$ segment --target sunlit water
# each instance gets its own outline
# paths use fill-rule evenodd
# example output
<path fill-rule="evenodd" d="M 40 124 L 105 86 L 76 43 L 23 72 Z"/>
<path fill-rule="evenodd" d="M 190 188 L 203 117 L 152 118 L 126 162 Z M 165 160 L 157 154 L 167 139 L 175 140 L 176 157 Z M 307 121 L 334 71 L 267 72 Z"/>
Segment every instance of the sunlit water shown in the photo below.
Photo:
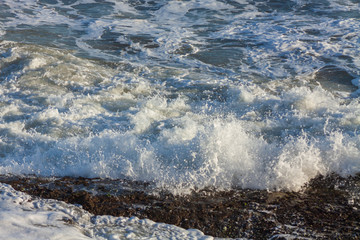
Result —
<path fill-rule="evenodd" d="M 358 0 L 293 0 L 289 1 L 265 0 L 258 1 L 244 0 L 152 0 L 0 0 L 0 174 L 34 174 L 40 176 L 78 176 L 151 181 L 158 187 L 180 194 L 205 187 L 228 189 L 232 187 L 265 189 L 298 190 L 314 177 L 335 172 L 343 176 L 360 173 L 360 138 L 358 132 L 360 121 L 360 34 L 360 4 Z M 9 239 L 25 238 L 68 239 L 145 239 L 153 238 L 162 239 L 208 239 L 200 231 L 189 231 L 145 220 L 93 216 L 79 208 L 54 201 L 30 200 L 30 196 L 15 191 L 6 185 L 0 184 L 1 235 Z"/>
<path fill-rule="evenodd" d="M 223 189 L 232 187 L 297 190 L 318 174 L 336 173 L 345 176 L 360 172 L 360 138 L 358 132 L 360 121 L 359 91 L 357 87 L 360 83 L 360 22 L 359 1 L 296 0 L 291 1 L 209 0 L 167 1 L 129 0 L 46 0 L 1 0 L 0 5 L 0 174 L 34 174 L 44 176 L 75 176 L 121 178 L 149 181 L 176 193 L 185 193 L 191 189 L 212 186 Z"/>

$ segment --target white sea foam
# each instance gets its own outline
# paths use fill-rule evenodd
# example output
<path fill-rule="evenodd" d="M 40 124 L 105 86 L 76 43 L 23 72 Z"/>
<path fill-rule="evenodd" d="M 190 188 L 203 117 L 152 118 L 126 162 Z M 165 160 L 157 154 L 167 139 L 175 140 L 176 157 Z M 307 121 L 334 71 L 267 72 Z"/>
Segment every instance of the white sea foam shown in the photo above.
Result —
<path fill-rule="evenodd" d="M 111 77 L 117 72 L 94 62 L 87 62 L 71 55 L 48 49 L 44 52 L 40 47 L 26 46 L 17 46 L 3 61 L 9 64 L 23 62 L 22 68 L 16 73 L 17 81 L 9 81 L 13 93 L 18 92 L 26 95 L 19 101 L 12 101 L 2 106 L 2 122 L 1 127 L 3 134 L 1 145 L 3 150 L 1 173 L 34 173 L 42 175 L 66 175 L 96 177 L 126 177 L 137 180 L 154 181 L 159 185 L 180 193 L 189 189 L 210 186 L 225 188 L 233 186 L 256 188 L 276 188 L 298 190 L 315 175 L 336 172 L 344 175 L 358 173 L 359 139 L 355 133 L 359 122 L 357 114 L 360 110 L 355 98 L 347 104 L 347 99 L 338 97 L 318 86 L 304 85 L 293 87 L 285 81 L 271 82 L 262 86 L 256 85 L 229 84 L 227 90 L 218 94 L 228 101 L 193 101 L 194 96 L 186 89 L 173 99 L 166 97 L 171 92 L 160 85 L 132 80 L 134 84 L 124 85 L 124 81 L 135 75 Z M 270 89 L 284 89 L 281 94 L 273 94 Z M 3 42 L 6 47 L 15 44 Z M 24 48 L 31 52 L 24 55 Z M 8 92 L 4 97 L 12 99 Z M 7 84 L 2 90 L 9 91 Z M 28 118 L 22 117 L 32 112 Z M 28 94 L 26 89 L 32 89 Z M 161 94 L 157 89 L 163 89 Z"/>
<path fill-rule="evenodd" d="M 0 16 L 1 31 L 0 54 L 0 173 L 34 173 L 42 175 L 64 175 L 119 178 L 124 177 L 136 180 L 153 181 L 160 186 L 181 194 L 195 188 L 214 186 L 221 188 L 242 187 L 299 190 L 305 183 L 318 174 L 337 173 L 345 175 L 359 173 L 358 159 L 360 152 L 358 133 L 360 108 L 358 102 L 359 91 L 351 92 L 354 86 L 359 87 L 359 35 L 359 16 L 351 9 L 359 5 L 351 1 L 335 1 L 323 9 L 324 4 L 311 1 L 290 1 L 282 6 L 266 1 L 253 3 L 248 1 L 225 2 L 210 0 L 134 2 L 130 1 L 77 1 L 70 3 L 55 1 L 51 4 L 23 0 L 17 1 L 4 0 L 5 15 Z M 340 79 L 320 79 L 316 77 L 321 69 L 324 78 L 332 74 Z M 326 73 L 326 66 L 336 66 L 335 73 Z M 103 9 L 95 12 L 94 6 Z M 335 88 L 336 84 L 347 86 Z"/>

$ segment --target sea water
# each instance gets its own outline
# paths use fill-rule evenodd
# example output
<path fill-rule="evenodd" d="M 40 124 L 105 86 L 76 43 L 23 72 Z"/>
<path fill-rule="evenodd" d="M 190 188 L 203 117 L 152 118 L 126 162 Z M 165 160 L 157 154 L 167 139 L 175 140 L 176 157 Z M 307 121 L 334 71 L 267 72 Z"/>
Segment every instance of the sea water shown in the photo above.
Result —
<path fill-rule="evenodd" d="M 336 173 L 342 176 L 349 176 L 360 172 L 360 138 L 358 132 L 360 121 L 360 34 L 360 3 L 356 0 L 258 0 L 152 0 L 36 0 L 1 0 L 0 5 L 0 174 L 34 174 L 40 176 L 71 176 L 117 178 L 153 182 L 156 186 L 178 194 L 185 194 L 195 189 L 214 187 L 218 189 L 245 188 L 298 191 L 311 179 L 320 174 Z"/>

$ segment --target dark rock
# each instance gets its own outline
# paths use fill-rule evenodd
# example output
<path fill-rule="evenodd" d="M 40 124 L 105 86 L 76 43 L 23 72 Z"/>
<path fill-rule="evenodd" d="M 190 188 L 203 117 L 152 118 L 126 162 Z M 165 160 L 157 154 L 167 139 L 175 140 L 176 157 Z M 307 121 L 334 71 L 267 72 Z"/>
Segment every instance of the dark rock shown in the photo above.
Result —
<path fill-rule="evenodd" d="M 319 69 L 315 74 L 314 79 L 316 82 L 320 83 L 323 88 L 330 91 L 339 91 L 352 92 L 357 90 L 358 88 L 351 83 L 351 80 L 355 78 L 354 77 L 344 69 L 337 66 L 332 65 L 328 65 Z"/>
<path fill-rule="evenodd" d="M 335 175 L 325 176 L 320 176 L 314 179 L 306 186 L 302 192 L 272 192 L 264 190 L 236 189 L 229 191 L 220 191 L 205 189 L 197 191 L 185 196 L 177 196 L 157 190 L 156 195 L 150 183 L 134 182 L 121 179 L 117 180 L 76 178 L 63 178 L 49 179 L 32 176 L 25 177 L 9 176 L 0 176 L 0 181 L 11 185 L 16 189 L 35 196 L 60 200 L 70 203 L 81 204 L 85 210 L 97 215 L 106 215 L 147 218 L 157 222 L 163 222 L 176 225 L 185 228 L 196 228 L 209 235 L 220 237 L 263 239 L 283 239 L 284 234 L 296 238 L 335 239 L 360 239 L 360 196 L 350 203 L 349 198 L 355 194 L 359 194 L 360 182 L 360 176 L 344 178 Z M 98 193 L 92 194 L 91 189 L 97 189 Z"/>

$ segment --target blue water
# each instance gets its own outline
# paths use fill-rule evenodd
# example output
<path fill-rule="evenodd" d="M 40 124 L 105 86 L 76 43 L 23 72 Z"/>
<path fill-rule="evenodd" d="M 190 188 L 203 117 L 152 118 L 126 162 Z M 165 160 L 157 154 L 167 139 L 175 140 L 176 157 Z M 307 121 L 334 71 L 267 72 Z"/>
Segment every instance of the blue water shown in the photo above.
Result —
<path fill-rule="evenodd" d="M 221 188 L 241 187 L 298 190 L 312 178 L 319 174 L 325 175 L 334 172 L 345 176 L 360 173 L 360 139 L 358 133 L 360 121 L 359 92 L 360 78 L 360 2 L 355 0 L 333 1 L 322 0 L 264 1 L 236 0 L 231 1 L 209 0 L 168 1 L 162 0 L 110 0 L 106 1 L 86 0 L 18 0 L 1 0 L 0 5 L 0 174 L 34 174 L 44 176 L 72 176 L 126 178 L 153 182 L 159 186 L 182 193 L 192 189 L 210 186 Z"/>

